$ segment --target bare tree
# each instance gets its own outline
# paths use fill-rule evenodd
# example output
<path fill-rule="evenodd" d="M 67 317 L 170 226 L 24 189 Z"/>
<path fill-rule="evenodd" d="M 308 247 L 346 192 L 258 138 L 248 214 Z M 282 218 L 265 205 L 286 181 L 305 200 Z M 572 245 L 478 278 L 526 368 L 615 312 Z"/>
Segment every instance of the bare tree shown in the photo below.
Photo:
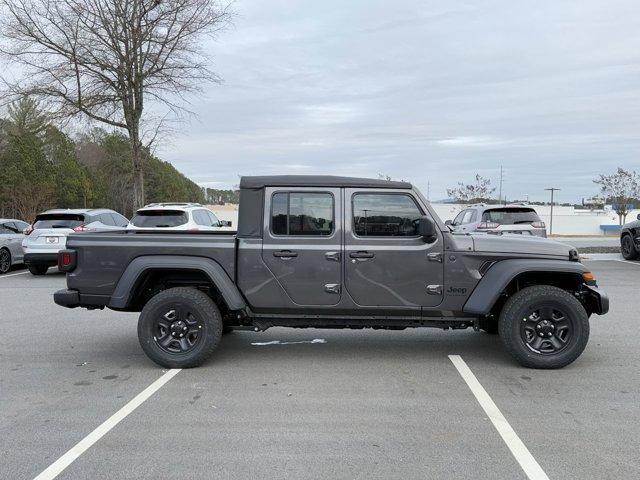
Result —
<path fill-rule="evenodd" d="M 459 182 L 457 186 L 446 191 L 448 196 L 464 203 L 467 203 L 476 200 L 480 200 L 487 199 L 496 189 L 495 187 L 491 187 L 489 179 L 484 178 L 480 175 L 476 174 L 475 179 L 475 183 L 469 184 L 464 184 L 463 182 Z"/>
<path fill-rule="evenodd" d="M 619 217 L 620 226 L 626 222 L 626 217 L 629 212 L 628 205 L 634 200 L 640 197 L 640 176 L 634 171 L 628 171 L 622 168 L 618 167 L 616 173 L 609 175 L 604 175 L 600 174 L 593 182 L 601 186 L 601 191 L 606 197 L 612 201 L 614 210 Z"/>
<path fill-rule="evenodd" d="M 203 47 L 206 36 L 213 36 L 229 23 L 230 9 L 214 0 L 0 0 L 0 17 L 6 45 L 0 47 L 0 52 L 18 67 L 19 78 L 3 79 L 8 100 L 27 95 L 40 101 L 54 118 L 70 119 L 76 116 L 125 130 L 129 137 L 134 174 L 133 183 L 134 206 L 138 208 L 144 204 L 143 149 L 153 141 L 164 119 L 184 113 L 188 95 L 199 92 L 205 83 L 220 80 L 208 67 L 208 58 Z M 159 117 L 149 114 L 148 102 L 161 105 L 166 114 Z"/>

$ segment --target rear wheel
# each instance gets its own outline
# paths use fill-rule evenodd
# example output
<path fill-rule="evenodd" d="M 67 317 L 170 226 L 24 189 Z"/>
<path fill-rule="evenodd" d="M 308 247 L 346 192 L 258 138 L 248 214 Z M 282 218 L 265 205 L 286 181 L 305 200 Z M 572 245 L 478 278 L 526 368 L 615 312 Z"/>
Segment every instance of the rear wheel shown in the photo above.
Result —
<path fill-rule="evenodd" d="M 499 333 L 506 350 L 522 365 L 531 368 L 551 369 L 564 367 L 578 358 L 585 349 L 589 336 L 589 325 L 588 316 L 583 306 L 574 296 L 557 287 L 542 285 L 524 288 L 509 299 L 502 310 L 499 321 Z"/>
<path fill-rule="evenodd" d="M 0 250 L 0 274 L 5 274 L 11 269 L 12 261 L 10 251 L 4 248 Z"/>
<path fill-rule="evenodd" d="M 29 264 L 28 267 L 29 272 L 33 274 L 34 275 L 41 276 L 46 274 L 48 270 L 49 267 L 47 265 L 37 264 Z"/>
<path fill-rule="evenodd" d="M 142 348 L 149 358 L 159 365 L 168 368 L 188 368 L 200 365 L 213 353 L 220 341 L 223 325 L 219 310 L 211 298 L 197 289 L 180 287 L 166 290 L 154 296 L 144 307 L 139 318 L 138 327 L 138 336 Z"/>
<path fill-rule="evenodd" d="M 629 234 L 625 234 L 621 240 L 621 252 L 623 257 L 628 260 L 633 260 L 637 259 L 639 255 L 636 249 L 632 236 Z"/>

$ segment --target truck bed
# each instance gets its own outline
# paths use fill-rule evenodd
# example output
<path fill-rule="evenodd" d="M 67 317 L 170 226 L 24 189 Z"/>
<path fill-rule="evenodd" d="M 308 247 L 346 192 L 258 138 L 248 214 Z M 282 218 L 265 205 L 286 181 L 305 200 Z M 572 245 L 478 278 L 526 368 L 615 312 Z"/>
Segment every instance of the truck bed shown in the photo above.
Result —
<path fill-rule="evenodd" d="M 215 261 L 222 266 L 231 279 L 235 279 L 235 260 L 236 232 L 231 231 L 209 232 L 169 231 L 122 231 L 110 232 L 87 232 L 69 235 L 66 247 L 77 251 L 78 268 L 67 274 L 67 283 L 69 288 L 81 289 L 84 295 L 111 295 L 126 268 L 135 258 L 147 255 L 161 256 L 166 255 L 187 255 L 207 258 Z"/>

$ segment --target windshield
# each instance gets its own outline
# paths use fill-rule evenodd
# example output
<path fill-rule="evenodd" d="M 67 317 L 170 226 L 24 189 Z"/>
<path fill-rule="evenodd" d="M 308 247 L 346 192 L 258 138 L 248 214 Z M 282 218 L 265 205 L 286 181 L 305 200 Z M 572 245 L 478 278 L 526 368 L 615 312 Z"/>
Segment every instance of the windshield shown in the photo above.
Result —
<path fill-rule="evenodd" d="M 490 222 L 497 223 L 502 225 L 531 224 L 535 222 L 539 222 L 540 220 L 535 210 L 530 208 L 502 208 L 498 209 L 493 209 L 485 211 L 482 216 L 482 222 Z"/>
<path fill-rule="evenodd" d="M 188 217 L 186 212 L 177 210 L 146 210 L 144 211 L 138 211 L 132 219 L 131 222 L 134 226 L 142 228 L 151 228 L 174 227 L 186 224 L 188 221 Z"/>
<path fill-rule="evenodd" d="M 37 216 L 33 226 L 34 229 L 44 229 L 59 228 L 72 229 L 83 224 L 84 222 L 84 216 L 76 214 L 42 214 Z"/>

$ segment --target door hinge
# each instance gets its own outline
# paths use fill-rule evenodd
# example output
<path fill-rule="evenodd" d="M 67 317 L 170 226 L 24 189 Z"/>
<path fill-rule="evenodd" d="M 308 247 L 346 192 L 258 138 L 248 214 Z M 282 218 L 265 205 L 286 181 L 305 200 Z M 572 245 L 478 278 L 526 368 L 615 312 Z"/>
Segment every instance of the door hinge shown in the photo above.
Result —
<path fill-rule="evenodd" d="M 437 253 L 428 253 L 427 255 L 428 261 L 442 263 L 442 254 L 439 252 L 435 252 Z"/>
<path fill-rule="evenodd" d="M 325 292 L 330 293 L 336 294 L 340 294 L 341 288 L 340 284 L 325 284 L 324 287 Z"/>
<path fill-rule="evenodd" d="M 443 289 L 442 285 L 427 285 L 426 289 L 428 294 L 431 295 L 442 295 Z"/>

